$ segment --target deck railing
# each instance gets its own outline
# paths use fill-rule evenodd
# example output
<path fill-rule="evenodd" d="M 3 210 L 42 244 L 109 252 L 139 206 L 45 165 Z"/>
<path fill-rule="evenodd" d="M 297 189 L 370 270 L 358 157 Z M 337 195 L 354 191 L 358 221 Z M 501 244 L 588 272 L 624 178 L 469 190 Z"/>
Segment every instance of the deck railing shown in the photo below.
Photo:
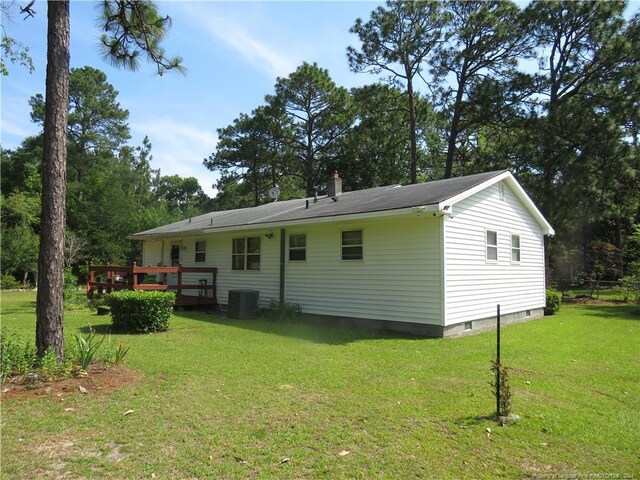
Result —
<path fill-rule="evenodd" d="M 121 290 L 175 291 L 177 298 L 176 305 L 185 304 L 209 303 L 216 304 L 216 290 L 217 268 L 211 267 L 185 267 L 180 264 L 174 267 L 165 267 L 139 266 L 134 262 L 132 266 L 110 265 L 97 265 L 89 264 L 89 278 L 87 284 L 87 297 L 91 298 L 97 293 L 109 293 Z M 201 274 L 197 284 L 183 284 L 183 274 Z M 155 275 L 157 283 L 148 283 L 148 279 L 143 282 L 145 275 Z M 183 292 L 188 290 L 197 292 L 197 295 L 183 295 Z M 169 281 L 169 275 L 176 275 L 175 283 Z"/>

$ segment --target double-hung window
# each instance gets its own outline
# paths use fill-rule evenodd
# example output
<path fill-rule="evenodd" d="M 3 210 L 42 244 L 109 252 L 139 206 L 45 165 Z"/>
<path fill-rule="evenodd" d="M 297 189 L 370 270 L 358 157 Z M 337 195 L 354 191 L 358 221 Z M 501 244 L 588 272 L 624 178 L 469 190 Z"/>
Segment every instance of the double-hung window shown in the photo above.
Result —
<path fill-rule="evenodd" d="M 247 237 L 243 238 L 234 238 L 232 244 L 232 270 L 260 270 L 260 237 Z"/>
<path fill-rule="evenodd" d="M 497 262 L 498 258 L 498 236 L 496 231 L 486 230 L 486 262 Z"/>
<path fill-rule="evenodd" d="M 289 261 L 306 261 L 306 234 L 295 234 L 289 236 Z"/>
<path fill-rule="evenodd" d="M 512 263 L 519 263 L 521 259 L 521 255 L 520 236 L 518 235 L 511 235 L 511 259 Z"/>
<path fill-rule="evenodd" d="M 206 260 L 206 241 L 196 241 L 195 244 L 195 262 L 205 262 Z"/>
<path fill-rule="evenodd" d="M 363 230 L 347 230 L 341 232 L 341 260 L 363 260 Z"/>

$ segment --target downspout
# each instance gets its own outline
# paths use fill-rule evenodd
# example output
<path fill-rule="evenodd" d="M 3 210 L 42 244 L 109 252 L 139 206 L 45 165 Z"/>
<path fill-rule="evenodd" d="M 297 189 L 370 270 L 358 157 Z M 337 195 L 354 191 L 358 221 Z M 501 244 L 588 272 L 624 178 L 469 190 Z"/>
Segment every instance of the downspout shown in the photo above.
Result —
<path fill-rule="evenodd" d="M 283 227 L 280 231 L 280 279 L 279 298 L 280 306 L 283 307 L 285 300 L 285 257 L 286 247 L 285 242 L 286 232 Z"/>

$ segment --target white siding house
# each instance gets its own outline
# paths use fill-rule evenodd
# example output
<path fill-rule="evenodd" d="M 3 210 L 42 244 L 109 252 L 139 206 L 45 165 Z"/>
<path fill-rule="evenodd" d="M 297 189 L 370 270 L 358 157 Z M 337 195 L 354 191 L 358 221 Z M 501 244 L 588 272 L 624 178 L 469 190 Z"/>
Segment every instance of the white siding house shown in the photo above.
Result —
<path fill-rule="evenodd" d="M 545 301 L 544 237 L 553 234 L 553 230 L 509 172 L 491 172 L 482 174 L 402 187 L 395 186 L 341 193 L 339 188 L 330 196 L 273 203 L 254 208 L 212 213 L 130 236 L 143 242 L 143 265 L 168 265 L 177 258 L 185 266 L 217 267 L 217 303 L 226 304 L 229 290 L 250 288 L 260 291 L 260 304 L 265 307 L 272 299 L 300 305 L 306 314 L 352 319 L 353 323 L 436 336 L 456 335 L 493 327 L 498 303 L 506 321 L 518 321 L 541 316 Z"/>

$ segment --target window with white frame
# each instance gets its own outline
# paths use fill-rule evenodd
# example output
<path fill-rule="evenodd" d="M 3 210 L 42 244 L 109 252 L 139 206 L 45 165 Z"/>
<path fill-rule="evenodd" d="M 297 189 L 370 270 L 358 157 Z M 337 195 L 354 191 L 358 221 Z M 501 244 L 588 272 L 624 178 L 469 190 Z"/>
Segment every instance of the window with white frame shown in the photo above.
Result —
<path fill-rule="evenodd" d="M 295 234 L 293 235 L 289 235 L 289 261 L 306 261 L 306 234 Z"/>
<path fill-rule="evenodd" d="M 234 238 L 232 242 L 232 270 L 260 270 L 260 237 L 247 237 L 243 238 Z"/>
<path fill-rule="evenodd" d="M 490 262 L 497 262 L 498 258 L 498 240 L 497 231 L 487 230 L 486 233 L 486 260 Z"/>
<path fill-rule="evenodd" d="M 363 260 L 363 232 L 360 228 L 359 230 L 346 230 L 341 232 L 341 260 Z"/>
<path fill-rule="evenodd" d="M 521 252 L 520 235 L 511 234 L 511 261 L 514 263 L 519 263 L 521 259 Z"/>
<path fill-rule="evenodd" d="M 195 262 L 205 262 L 206 260 L 206 241 L 196 241 L 195 244 Z"/>

